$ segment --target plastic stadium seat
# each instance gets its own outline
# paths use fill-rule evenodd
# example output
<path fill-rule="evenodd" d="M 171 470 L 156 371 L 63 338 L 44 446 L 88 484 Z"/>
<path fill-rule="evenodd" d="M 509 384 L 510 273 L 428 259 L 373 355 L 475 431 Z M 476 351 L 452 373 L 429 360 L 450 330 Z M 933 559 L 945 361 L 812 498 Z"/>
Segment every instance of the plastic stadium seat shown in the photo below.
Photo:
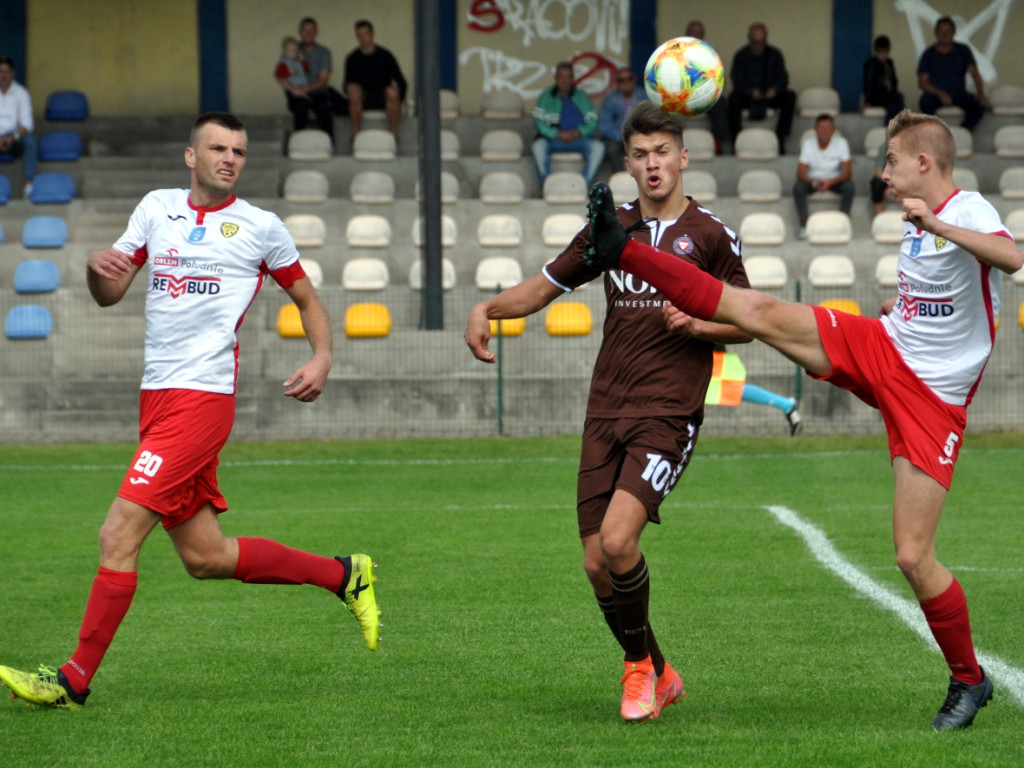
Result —
<path fill-rule="evenodd" d="M 950 126 L 950 130 L 953 136 L 955 142 L 957 154 L 956 155 L 957 159 L 966 159 L 973 156 L 973 137 L 971 131 L 959 125 Z"/>
<path fill-rule="evenodd" d="M 294 131 L 289 137 L 287 147 L 288 158 L 293 161 L 325 161 L 330 159 L 334 152 L 329 134 L 313 127 Z"/>
<path fill-rule="evenodd" d="M 743 262 L 744 268 L 752 288 L 762 290 L 781 289 L 788 283 L 788 271 L 784 260 L 778 256 L 770 255 L 761 255 L 745 258 Z"/>
<path fill-rule="evenodd" d="M 882 256 L 877 260 L 875 268 L 875 280 L 879 287 L 888 288 L 895 288 L 898 283 L 898 254 L 887 254 Z"/>
<path fill-rule="evenodd" d="M 852 223 L 848 215 L 840 211 L 827 210 L 829 211 L 816 211 L 809 216 L 806 226 L 807 242 L 812 245 L 843 245 L 849 243 L 852 237 Z"/>
<path fill-rule="evenodd" d="M 518 173 L 510 171 L 492 171 L 485 174 L 480 181 L 479 192 L 479 197 L 482 203 L 490 205 L 516 205 L 522 203 L 525 195 L 525 182 Z"/>
<path fill-rule="evenodd" d="M 382 259 L 373 257 L 355 257 L 346 262 L 343 268 L 341 282 L 344 289 L 352 291 L 374 291 L 386 289 L 390 283 L 390 277 L 387 265 Z"/>
<path fill-rule="evenodd" d="M 1024 166 L 1017 166 L 1004 169 L 1000 175 L 999 184 L 1000 195 L 1005 199 L 1014 200 L 1024 199 Z"/>
<path fill-rule="evenodd" d="M 947 121 L 954 119 L 962 119 L 964 116 L 964 112 L 962 108 L 954 105 L 939 107 L 936 112 L 937 116 Z"/>
<path fill-rule="evenodd" d="M 586 203 L 588 190 L 585 178 L 582 174 L 570 171 L 558 171 L 550 174 L 544 182 L 542 197 L 547 204 L 566 204 L 581 205 Z"/>
<path fill-rule="evenodd" d="M 74 182 L 68 174 L 60 172 L 38 173 L 32 182 L 31 202 L 36 204 L 57 203 L 67 203 L 73 199 L 76 191 Z"/>
<path fill-rule="evenodd" d="M 619 171 L 612 174 L 607 182 L 611 190 L 613 199 L 617 205 L 633 200 L 637 198 L 637 187 L 634 178 L 626 171 Z"/>
<path fill-rule="evenodd" d="M 352 217 L 346 225 L 346 240 L 349 247 L 378 248 L 386 248 L 391 244 L 392 234 L 390 222 L 383 216 L 375 214 L 360 214 Z"/>
<path fill-rule="evenodd" d="M 494 129 L 485 133 L 481 139 L 480 152 L 481 159 L 485 162 L 517 162 L 522 158 L 523 150 L 523 138 L 518 132 L 507 129 Z"/>
<path fill-rule="evenodd" d="M 871 226 L 871 232 L 874 242 L 880 244 L 898 244 L 903 241 L 904 225 L 901 211 L 884 211 L 874 216 Z"/>
<path fill-rule="evenodd" d="M 808 268 L 808 278 L 812 286 L 816 288 L 842 288 L 851 287 L 855 281 L 855 270 L 853 262 L 849 257 L 844 255 L 834 254 L 830 255 L 822 255 L 812 258 Z"/>
<path fill-rule="evenodd" d="M 1024 331 L 1024 302 L 1022 302 L 1019 309 L 1018 314 L 1018 324 Z M 998 323 L 998 317 L 997 320 Z"/>
<path fill-rule="evenodd" d="M 38 160 L 43 161 L 76 161 L 82 154 L 83 148 L 81 139 L 77 133 L 70 131 L 51 131 L 42 135 L 38 143 Z"/>
<path fill-rule="evenodd" d="M 302 323 L 299 309 L 297 305 L 290 303 L 282 306 L 279 310 L 277 318 L 277 330 L 280 337 L 287 338 L 305 338 L 306 334 Z"/>
<path fill-rule="evenodd" d="M 1017 158 L 1024 157 L 1024 125 L 1006 125 L 998 127 L 993 135 L 994 149 L 996 156 L 1006 158 Z"/>
<path fill-rule="evenodd" d="M 786 233 L 785 223 L 780 215 L 772 212 L 757 212 L 744 215 L 740 225 L 740 237 L 743 244 L 755 246 L 768 246 L 781 245 L 785 239 Z"/>
<path fill-rule="evenodd" d="M 460 113 L 459 98 L 456 91 L 449 89 L 441 89 L 439 93 L 440 99 L 440 119 L 445 122 L 455 122 L 459 117 Z"/>
<path fill-rule="evenodd" d="M 688 149 L 689 162 L 708 162 L 713 160 L 715 156 L 714 136 L 709 130 L 701 128 L 686 128 L 684 132 L 684 146 Z"/>
<path fill-rule="evenodd" d="M 47 99 L 45 111 L 46 119 L 52 121 L 81 121 L 87 119 L 89 110 L 87 98 L 83 92 L 72 90 L 61 90 L 50 93 Z"/>
<path fill-rule="evenodd" d="M 524 100 L 518 93 L 507 91 L 493 91 L 483 94 L 481 101 L 481 116 L 486 120 L 502 121 L 507 120 L 518 120 L 523 117 L 524 109 Z"/>
<path fill-rule="evenodd" d="M 955 167 L 952 172 L 952 176 L 954 184 L 957 188 L 967 191 L 980 191 L 980 186 L 977 176 L 974 171 L 969 168 L 963 167 Z"/>
<path fill-rule="evenodd" d="M 28 248 L 59 248 L 65 245 L 68 239 L 68 230 L 65 221 L 57 216 L 30 216 L 25 222 L 22 232 L 22 245 Z"/>
<path fill-rule="evenodd" d="M 989 95 L 992 114 L 1002 116 L 1024 116 L 1024 86 L 1013 84 L 999 84 L 992 89 Z"/>
<path fill-rule="evenodd" d="M 712 173 L 702 170 L 684 170 L 682 176 L 684 194 L 691 196 L 701 204 L 714 202 L 717 198 L 717 179 Z M 634 194 L 630 199 L 636 196 L 635 188 Z"/>
<path fill-rule="evenodd" d="M 586 224 L 586 220 L 582 215 L 575 213 L 558 213 L 547 216 L 542 225 L 542 241 L 545 246 L 563 249 L 568 246 L 571 241 L 583 228 Z"/>
<path fill-rule="evenodd" d="M 16 340 L 23 339 L 46 339 L 54 329 L 51 314 L 46 307 L 34 305 L 18 305 L 11 308 L 6 315 L 4 327 L 5 335 L 8 339 Z"/>
<path fill-rule="evenodd" d="M 11 189 L 11 185 L 9 179 L 5 176 L 0 176 L 0 204 L 5 204 L 10 199 L 12 190 Z"/>
<path fill-rule="evenodd" d="M 876 159 L 880 148 L 886 143 L 887 131 L 887 127 L 883 125 L 870 128 L 865 134 L 863 146 L 865 155 L 873 161 Z"/>
<path fill-rule="evenodd" d="M 320 216 L 313 214 L 292 214 L 285 217 L 284 223 L 297 248 L 323 247 L 326 237 L 326 224 Z"/>
<path fill-rule="evenodd" d="M 1016 285 L 1024 285 L 1024 267 L 1011 274 L 1011 278 Z"/>
<path fill-rule="evenodd" d="M 459 199 L 460 187 L 458 179 L 455 174 L 449 171 L 442 171 L 441 176 L 441 200 L 442 204 L 447 205 L 455 204 Z M 415 198 L 419 203 L 423 200 L 420 181 L 418 178 L 415 185 Z"/>
<path fill-rule="evenodd" d="M 457 227 L 454 218 L 443 214 L 441 222 L 441 245 L 445 248 L 450 248 L 455 246 L 457 238 Z M 424 242 L 423 223 L 421 217 L 417 216 L 413 223 L 412 232 L 413 245 L 417 248 L 423 247 Z"/>
<path fill-rule="evenodd" d="M 3 241 L 3 232 L 2 223 L 0 223 L 0 243 L 4 242 Z"/>
<path fill-rule="evenodd" d="M 782 196 L 782 182 L 781 177 L 775 169 L 751 169 L 743 172 L 739 178 L 737 191 L 740 201 L 746 203 L 769 203 L 781 201 Z"/>
<path fill-rule="evenodd" d="M 391 313 L 385 305 L 374 302 L 362 302 L 351 305 L 346 311 L 344 320 L 346 336 L 350 338 L 379 338 L 388 336 L 392 326 Z"/>
<path fill-rule="evenodd" d="M 355 160 L 363 162 L 370 162 L 391 161 L 395 159 L 397 151 L 395 137 L 388 130 L 368 128 L 360 131 L 355 137 L 353 141 L 352 155 Z"/>
<path fill-rule="evenodd" d="M 545 314 L 545 326 L 547 333 L 551 336 L 585 336 L 590 334 L 593 326 L 592 314 L 588 306 L 580 302 L 567 301 L 553 303 Z"/>
<path fill-rule="evenodd" d="M 753 127 L 743 129 L 737 134 L 735 145 L 735 153 L 738 160 L 751 161 L 773 161 L 778 159 L 779 154 L 778 139 L 774 131 L 766 128 Z"/>
<path fill-rule="evenodd" d="M 1011 235 L 1017 243 L 1024 242 L 1024 208 L 1018 208 L 1011 211 L 1004 217 L 1004 222 L 1007 226 Z"/>
<path fill-rule="evenodd" d="M 526 320 L 523 316 L 522 318 L 513 318 L 489 321 L 490 333 L 492 337 L 498 336 L 500 330 L 500 335 L 507 337 L 514 337 L 521 336 L 525 329 Z"/>
<path fill-rule="evenodd" d="M 460 156 L 460 141 L 458 136 L 454 131 L 448 130 L 442 130 L 440 133 L 440 155 L 442 161 L 453 162 L 458 161 Z"/>
<path fill-rule="evenodd" d="M 450 259 L 442 258 L 441 269 L 441 285 L 443 290 L 449 290 L 455 287 L 456 283 L 456 270 L 454 264 Z M 421 259 L 416 259 L 410 267 L 409 278 L 409 286 L 414 290 L 422 290 L 425 283 L 424 265 Z"/>
<path fill-rule="evenodd" d="M 798 94 L 797 105 L 797 112 L 800 117 L 814 119 L 820 114 L 828 114 L 834 117 L 838 116 L 840 109 L 840 96 L 837 90 L 830 87 L 813 86 L 804 89 Z"/>
<path fill-rule="evenodd" d="M 477 229 L 477 242 L 482 247 L 507 247 L 514 248 L 519 247 L 522 241 L 522 225 L 517 217 L 507 214 L 489 214 L 480 219 Z"/>
<path fill-rule="evenodd" d="M 45 293 L 54 291 L 60 286 L 60 273 L 57 264 L 51 260 L 41 259 L 31 259 L 20 262 L 16 268 L 13 280 L 13 287 L 16 293 Z"/>
<path fill-rule="evenodd" d="M 363 204 L 392 204 L 395 199 L 395 183 L 393 178 L 385 172 L 373 170 L 366 170 L 355 174 L 350 184 L 349 193 L 352 202 Z"/>
<path fill-rule="evenodd" d="M 318 290 L 323 284 L 323 273 L 321 265 L 315 260 L 311 258 L 303 257 L 299 259 L 299 263 L 313 287 Z"/>
<path fill-rule="evenodd" d="M 522 270 L 519 264 L 515 259 L 505 256 L 495 256 L 482 259 L 478 264 L 475 275 L 475 283 L 479 289 L 489 291 L 497 289 L 503 290 L 518 284 L 523 280 Z"/>
<path fill-rule="evenodd" d="M 285 201 L 299 203 L 325 203 L 329 193 L 329 181 L 325 174 L 317 170 L 296 170 L 289 173 L 285 180 L 283 194 Z"/>
<path fill-rule="evenodd" d="M 849 298 L 830 298 L 820 302 L 819 306 L 839 311 L 856 316 L 861 316 L 862 312 L 859 304 L 856 300 Z"/>

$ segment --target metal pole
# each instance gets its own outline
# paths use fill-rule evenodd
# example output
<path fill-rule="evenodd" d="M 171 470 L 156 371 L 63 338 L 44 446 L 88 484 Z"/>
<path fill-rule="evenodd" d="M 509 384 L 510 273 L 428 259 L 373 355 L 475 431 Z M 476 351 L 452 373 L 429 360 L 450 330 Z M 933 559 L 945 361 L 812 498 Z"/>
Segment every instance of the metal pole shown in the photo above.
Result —
<path fill-rule="evenodd" d="M 416 0 L 416 101 L 418 124 L 419 178 L 422 197 L 420 208 L 424 239 L 421 258 L 425 269 L 421 311 L 422 328 L 438 330 L 443 328 L 441 216 L 440 97 L 440 26 L 440 0 Z"/>

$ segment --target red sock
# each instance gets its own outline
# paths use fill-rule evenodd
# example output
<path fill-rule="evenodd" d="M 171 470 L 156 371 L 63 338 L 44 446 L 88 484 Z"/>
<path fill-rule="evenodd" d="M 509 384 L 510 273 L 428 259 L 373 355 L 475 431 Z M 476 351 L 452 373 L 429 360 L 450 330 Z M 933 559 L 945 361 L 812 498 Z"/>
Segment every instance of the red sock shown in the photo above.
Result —
<path fill-rule="evenodd" d="M 952 584 L 944 593 L 920 604 L 927 622 L 945 658 L 953 676 L 957 679 L 970 685 L 975 685 L 981 682 L 983 677 L 975 655 L 971 631 L 966 597 L 958 580 L 954 577 Z"/>
<path fill-rule="evenodd" d="M 61 669 L 76 692 L 81 693 L 85 692 L 131 603 L 137 586 L 137 573 L 115 571 L 100 567 L 92 585 L 79 634 L 79 644 L 70 659 Z"/>
<path fill-rule="evenodd" d="M 723 288 L 722 282 L 692 264 L 660 250 L 628 239 L 620 257 L 620 268 L 646 281 L 655 287 L 682 311 L 697 318 L 707 320 L 712 319 L 717 308 Z"/>
<path fill-rule="evenodd" d="M 345 573 L 345 568 L 338 560 L 317 555 L 291 548 L 269 539 L 253 537 L 238 537 L 239 557 L 233 578 L 247 583 L 266 584 L 312 584 L 336 593 L 341 586 Z"/>

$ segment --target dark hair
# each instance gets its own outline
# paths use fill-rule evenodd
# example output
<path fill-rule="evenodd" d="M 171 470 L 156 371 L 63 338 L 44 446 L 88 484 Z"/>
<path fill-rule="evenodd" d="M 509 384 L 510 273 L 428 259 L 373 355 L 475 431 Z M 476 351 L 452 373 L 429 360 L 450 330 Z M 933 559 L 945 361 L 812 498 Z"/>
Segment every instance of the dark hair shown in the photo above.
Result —
<path fill-rule="evenodd" d="M 891 44 L 889 37 L 885 35 L 878 35 L 874 41 L 873 48 L 875 51 L 884 50 L 890 50 Z"/>
<path fill-rule="evenodd" d="M 648 135 L 659 132 L 665 132 L 674 136 L 681 148 L 683 144 L 683 126 L 681 121 L 662 111 L 649 101 L 641 101 L 629 112 L 624 121 L 622 131 L 624 145 L 628 146 L 631 137 L 635 134 Z"/>
<path fill-rule="evenodd" d="M 934 29 L 937 30 L 940 25 L 945 23 L 950 25 L 955 33 L 956 31 L 956 25 L 952 17 L 948 16 L 943 16 L 935 21 Z"/>
<path fill-rule="evenodd" d="M 315 18 L 311 16 L 306 16 L 301 19 L 299 25 L 300 28 L 307 23 L 311 23 L 313 26 L 318 28 L 317 22 Z"/>
<path fill-rule="evenodd" d="M 360 19 L 355 22 L 354 27 L 357 30 L 362 27 L 367 27 L 371 32 L 375 31 L 371 22 L 365 19 Z"/>
<path fill-rule="evenodd" d="M 819 113 L 816 117 L 814 122 L 815 126 L 819 123 L 826 120 L 834 122 L 834 118 L 831 114 L 827 113 Z"/>
<path fill-rule="evenodd" d="M 9 66 L 13 69 L 16 69 L 13 59 L 9 56 L 3 55 L 5 56 L 0 56 L 0 66 L 5 64 Z"/>
<path fill-rule="evenodd" d="M 207 124 L 213 123 L 232 131 L 245 131 L 244 124 L 236 117 L 230 113 L 218 111 L 209 111 L 198 116 L 193 124 L 190 135 L 190 146 L 194 146 L 194 138 L 198 129 Z"/>

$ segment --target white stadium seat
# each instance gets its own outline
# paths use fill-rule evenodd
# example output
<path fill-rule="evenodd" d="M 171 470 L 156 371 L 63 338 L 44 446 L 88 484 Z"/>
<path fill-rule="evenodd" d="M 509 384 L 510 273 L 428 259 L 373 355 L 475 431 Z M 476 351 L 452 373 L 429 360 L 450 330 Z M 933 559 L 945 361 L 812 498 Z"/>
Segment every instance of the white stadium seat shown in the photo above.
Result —
<path fill-rule="evenodd" d="M 874 242 L 880 244 L 898 244 L 903 240 L 904 224 L 901 211 L 884 211 L 875 215 L 872 221 L 871 231 Z"/>
<path fill-rule="evenodd" d="M 421 259 L 417 258 L 411 265 L 409 275 L 409 286 L 414 290 L 422 290 L 425 282 L 424 265 Z M 441 282 L 443 290 L 449 290 L 455 287 L 456 283 L 456 270 L 454 264 L 450 259 L 442 258 L 442 270 Z"/>
<path fill-rule="evenodd" d="M 514 205 L 522 203 L 525 195 L 525 182 L 518 173 L 511 171 L 492 171 L 485 174 L 480 181 L 479 196 L 482 203 L 490 205 Z"/>
<path fill-rule="evenodd" d="M 514 248 L 519 246 L 522 241 L 522 226 L 518 218 L 508 214 L 489 214 L 481 218 L 477 230 L 477 242 L 482 247 L 507 247 Z"/>
<path fill-rule="evenodd" d="M 509 91 L 493 91 L 483 94 L 481 101 L 481 116 L 486 120 L 505 121 L 518 120 L 522 118 L 524 113 L 524 100 L 519 94 Z"/>
<path fill-rule="evenodd" d="M 570 171 L 558 171 L 550 174 L 544 182 L 542 195 L 545 202 L 549 204 L 566 204 L 581 205 L 586 203 L 588 191 L 586 181 L 582 174 Z"/>
<path fill-rule="evenodd" d="M 349 196 L 353 202 L 363 204 L 392 204 L 395 199 L 395 183 L 393 177 L 384 172 L 375 170 L 361 171 L 354 175 L 349 188 Z"/>
<path fill-rule="evenodd" d="M 808 278 L 812 286 L 816 288 L 844 288 L 851 287 L 855 280 L 855 271 L 853 262 L 848 256 L 835 254 L 817 256 L 811 259 L 808 269 Z"/>
<path fill-rule="evenodd" d="M 384 216 L 373 214 L 360 214 L 352 217 L 346 225 L 346 241 L 349 247 L 374 248 L 385 248 L 390 245 L 392 234 L 390 223 Z"/>
<path fill-rule="evenodd" d="M 748 203 L 769 203 L 781 201 L 782 196 L 782 182 L 781 177 L 775 169 L 752 169 L 743 172 L 738 181 L 738 196 L 741 202 Z"/>
<path fill-rule="evenodd" d="M 296 203 L 325 203 L 329 194 L 329 182 L 326 175 L 316 170 L 296 170 L 290 172 L 285 179 L 283 195 L 286 201 Z"/>
<path fill-rule="evenodd" d="M 784 259 L 773 255 L 759 255 L 745 258 L 743 262 L 748 279 L 752 288 L 760 290 L 778 289 L 784 287 L 788 280 L 788 272 Z"/>
<path fill-rule="evenodd" d="M 452 217 L 443 214 L 441 222 L 441 246 L 447 248 L 454 247 L 457 237 L 457 227 L 455 221 Z M 412 230 L 413 245 L 417 248 L 423 247 L 424 241 L 423 224 L 421 216 L 417 216 L 413 223 Z"/>
<path fill-rule="evenodd" d="M 482 290 L 492 291 L 496 289 L 504 290 L 520 283 L 523 279 L 522 270 L 519 264 L 515 259 L 505 256 L 495 256 L 482 259 L 477 266 L 475 277 L 475 282 L 478 288 Z"/>
<path fill-rule="evenodd" d="M 547 216 L 542 225 L 542 241 L 545 246 L 564 249 L 570 242 L 583 228 L 586 224 L 586 220 L 582 215 L 575 213 L 558 213 Z"/>
<path fill-rule="evenodd" d="M 325 161 L 330 159 L 334 153 L 330 137 L 326 132 L 318 129 L 307 128 L 293 132 L 288 139 L 288 149 L 287 153 L 290 160 L 297 161 Z"/>
<path fill-rule="evenodd" d="M 784 242 L 786 235 L 785 223 L 781 216 L 772 212 L 757 212 L 744 215 L 740 225 L 740 237 L 744 245 L 759 246 L 773 246 L 780 245 Z"/>
<path fill-rule="evenodd" d="M 342 273 L 342 285 L 345 290 L 362 291 L 382 290 L 390 284 L 388 265 L 381 259 L 373 257 L 355 257 L 345 263 Z"/>
<path fill-rule="evenodd" d="M 326 237 L 326 224 L 320 216 L 313 214 L 292 214 L 284 217 L 284 223 L 297 248 L 323 247 Z"/>
<path fill-rule="evenodd" d="M 355 160 L 362 162 L 382 162 L 394 160 L 397 152 L 395 137 L 386 129 L 363 128 L 354 138 L 353 142 L 352 155 Z"/>
<path fill-rule="evenodd" d="M 838 116 L 840 109 L 840 96 L 837 90 L 830 87 L 813 86 L 804 89 L 798 94 L 797 111 L 801 118 L 815 119 L 819 114 L 828 114 L 834 117 Z"/>
<path fill-rule="evenodd" d="M 849 243 L 852 237 L 852 223 L 849 216 L 841 211 L 829 210 L 825 211 L 816 211 L 809 216 L 806 226 L 807 242 L 812 245 L 840 245 Z"/>
<path fill-rule="evenodd" d="M 709 204 L 715 202 L 717 195 L 717 179 L 711 172 L 697 169 L 687 169 L 682 172 L 683 189 L 685 194 L 692 197 L 702 204 Z M 637 195 L 634 188 L 633 198 Z"/>
<path fill-rule="evenodd" d="M 772 161 L 778 159 L 779 154 L 778 139 L 774 131 L 767 128 L 752 127 L 742 129 L 736 137 L 735 148 L 736 157 L 740 160 L 749 161 Z"/>
<path fill-rule="evenodd" d="M 493 129 L 484 134 L 481 140 L 480 155 L 482 160 L 486 162 L 517 162 L 522 158 L 523 148 L 522 136 L 518 132 L 507 129 Z"/>

